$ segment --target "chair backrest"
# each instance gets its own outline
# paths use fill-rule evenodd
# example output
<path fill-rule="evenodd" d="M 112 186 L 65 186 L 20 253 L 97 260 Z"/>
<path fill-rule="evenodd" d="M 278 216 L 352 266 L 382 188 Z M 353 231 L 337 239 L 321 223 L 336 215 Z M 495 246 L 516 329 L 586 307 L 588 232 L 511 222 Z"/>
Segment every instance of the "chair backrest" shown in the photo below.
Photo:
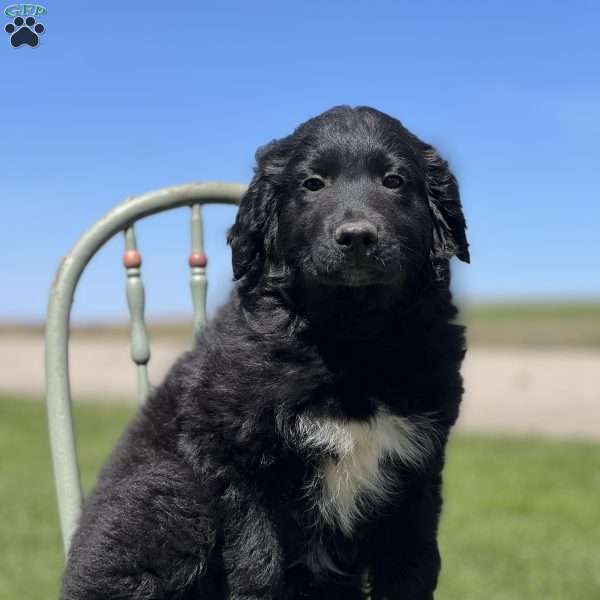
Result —
<path fill-rule="evenodd" d="M 141 277 L 141 255 L 137 247 L 134 225 L 139 219 L 164 211 L 185 206 L 191 207 L 191 251 L 188 261 L 190 266 L 194 338 L 205 322 L 207 281 L 205 269 L 207 262 L 203 247 L 202 205 L 211 203 L 224 204 L 238 204 L 246 188 L 241 184 L 200 182 L 162 189 L 125 200 L 90 228 L 77 242 L 61 263 L 52 285 L 49 301 L 45 340 L 46 385 L 49 430 L 63 544 L 66 553 L 80 516 L 82 495 L 72 416 L 68 356 L 69 326 L 70 313 L 76 287 L 83 270 L 95 254 L 107 241 L 120 232 L 124 232 L 125 250 L 123 261 L 127 275 L 126 291 L 131 321 L 131 357 L 136 366 L 138 398 L 141 403 L 145 400 L 150 389 L 147 367 L 150 356 L 150 348 L 144 320 L 144 289 Z"/>

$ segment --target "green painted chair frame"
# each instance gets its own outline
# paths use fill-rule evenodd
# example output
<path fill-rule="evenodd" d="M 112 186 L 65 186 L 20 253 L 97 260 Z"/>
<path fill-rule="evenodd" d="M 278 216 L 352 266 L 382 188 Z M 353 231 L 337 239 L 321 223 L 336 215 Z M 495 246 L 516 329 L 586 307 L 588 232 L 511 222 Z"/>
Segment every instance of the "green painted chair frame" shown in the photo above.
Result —
<path fill-rule="evenodd" d="M 83 235 L 63 260 L 57 272 L 50 292 L 45 340 L 46 385 L 49 432 L 63 544 L 66 553 L 80 516 L 82 503 L 82 495 L 71 406 L 68 353 L 70 312 L 77 284 L 84 269 L 94 255 L 107 241 L 120 232 L 124 232 L 125 246 L 123 261 L 127 274 L 126 290 L 131 322 L 131 357 L 136 366 L 138 398 L 143 403 L 150 389 L 147 366 L 150 356 L 150 347 L 144 320 L 144 291 L 141 275 L 141 256 L 137 248 L 134 225 L 138 220 L 163 211 L 187 206 L 191 208 L 191 253 L 188 260 L 190 268 L 194 337 L 205 323 L 207 281 L 205 269 L 206 261 L 203 246 L 202 205 L 207 204 L 238 204 L 246 188 L 241 184 L 209 182 L 199 182 L 158 190 L 125 200 L 108 213 Z"/>

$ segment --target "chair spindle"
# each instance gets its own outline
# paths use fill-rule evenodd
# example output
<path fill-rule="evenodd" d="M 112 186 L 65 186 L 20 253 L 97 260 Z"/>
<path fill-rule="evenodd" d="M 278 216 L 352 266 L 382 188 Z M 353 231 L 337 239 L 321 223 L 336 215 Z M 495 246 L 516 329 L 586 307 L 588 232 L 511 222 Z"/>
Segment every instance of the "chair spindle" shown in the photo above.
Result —
<path fill-rule="evenodd" d="M 202 208 L 200 203 L 196 203 L 191 206 L 191 253 L 189 257 L 189 265 L 191 270 L 190 277 L 190 285 L 192 297 L 193 311 L 193 342 L 195 342 L 201 329 L 203 328 L 206 322 L 206 305 L 207 287 L 208 283 L 206 273 L 207 258 L 204 252 L 203 238 L 204 238 L 202 214 Z"/>
<path fill-rule="evenodd" d="M 125 252 L 123 256 L 123 263 L 127 272 L 127 278 L 126 291 L 131 323 L 130 338 L 131 358 L 136 365 L 137 375 L 137 390 L 139 403 L 144 403 L 149 393 L 150 387 L 147 367 L 150 357 L 150 347 L 144 319 L 145 297 L 144 287 L 141 277 L 141 266 L 142 260 L 141 255 L 137 248 L 134 226 L 132 224 L 124 230 L 125 240 Z"/>

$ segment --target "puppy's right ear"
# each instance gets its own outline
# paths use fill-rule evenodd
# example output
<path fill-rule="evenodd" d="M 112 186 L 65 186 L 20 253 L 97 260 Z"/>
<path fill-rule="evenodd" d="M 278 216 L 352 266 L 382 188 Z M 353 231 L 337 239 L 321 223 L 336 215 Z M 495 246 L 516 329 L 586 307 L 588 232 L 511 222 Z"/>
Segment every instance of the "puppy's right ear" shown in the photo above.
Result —
<path fill-rule="evenodd" d="M 271 252 L 276 230 L 277 213 L 276 198 L 279 183 L 278 178 L 287 163 L 289 140 L 286 138 L 282 140 L 276 140 L 258 149 L 256 156 L 257 164 L 254 177 L 240 203 L 240 207 L 234 224 L 229 231 L 227 240 L 231 247 L 234 280 L 241 280 L 243 287 L 250 288 L 256 285 L 264 273 L 267 257 Z"/>

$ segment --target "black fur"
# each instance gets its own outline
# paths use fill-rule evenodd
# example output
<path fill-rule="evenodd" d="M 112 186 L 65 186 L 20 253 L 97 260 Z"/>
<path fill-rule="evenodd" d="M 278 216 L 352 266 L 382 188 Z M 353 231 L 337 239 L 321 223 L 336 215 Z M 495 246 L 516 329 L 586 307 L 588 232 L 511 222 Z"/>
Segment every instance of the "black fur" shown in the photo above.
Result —
<path fill-rule="evenodd" d="M 64 600 L 237 599 L 363 598 L 366 585 L 372 600 L 431 600 L 441 564 L 436 541 L 445 442 L 457 415 L 463 387 L 459 371 L 464 352 L 464 330 L 451 322 L 456 312 L 450 298 L 448 260 L 454 255 L 468 262 L 469 256 L 456 180 L 432 147 L 424 144 L 394 119 L 369 107 L 337 107 L 301 125 L 292 135 L 258 150 L 256 172 L 229 235 L 236 285 L 232 298 L 203 332 L 194 350 L 183 355 L 131 424 L 112 455 L 86 505 L 69 553 L 62 594 Z M 323 520 L 307 487 L 324 456 L 287 435 L 297 416 L 331 417 L 345 421 L 368 420 L 380 406 L 403 417 L 435 416 L 438 444 L 420 468 L 389 459 L 384 466 L 400 484 L 392 497 L 361 519 L 350 536 Z M 377 241 L 367 246 L 342 246 L 335 238 L 339 224 L 366 221 L 377 229 Z M 302 185 L 310 177 L 322 180 L 324 187 L 313 192 Z M 402 178 L 399 189 L 382 184 L 389 173 Z M 368 583 L 360 580 L 367 569 Z"/>

